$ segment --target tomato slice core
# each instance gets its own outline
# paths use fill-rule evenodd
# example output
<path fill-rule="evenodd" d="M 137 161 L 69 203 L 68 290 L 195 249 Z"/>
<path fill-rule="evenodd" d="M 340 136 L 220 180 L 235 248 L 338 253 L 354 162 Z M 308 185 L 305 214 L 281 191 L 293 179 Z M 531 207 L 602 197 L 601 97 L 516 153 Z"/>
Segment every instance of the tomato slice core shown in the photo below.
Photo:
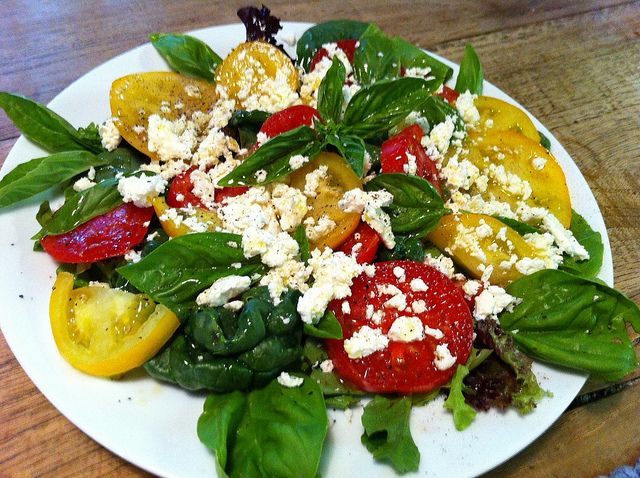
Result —
<path fill-rule="evenodd" d="M 326 340 L 328 352 L 338 374 L 363 390 L 379 393 L 421 393 L 433 390 L 447 383 L 453 375 L 457 364 L 465 364 L 470 354 L 473 338 L 473 318 L 462 293 L 453 281 L 431 266 L 413 261 L 389 261 L 375 264 L 375 274 L 371 278 L 365 273 L 354 279 L 347 307 L 342 307 L 342 300 L 333 301 L 329 307 L 342 325 L 344 340 Z M 437 330 L 443 335 L 440 339 L 426 333 L 422 339 L 409 342 L 390 340 L 387 347 L 362 358 L 350 359 L 344 347 L 344 342 L 363 326 L 379 329 L 386 335 L 395 320 L 401 316 L 418 317 L 423 325 Z M 384 304 L 393 296 L 378 287 L 392 284 L 404 295 L 408 308 L 402 311 Z M 455 361 L 451 366 L 440 370 L 436 365 L 436 347 L 445 345 Z M 422 279 L 426 285 L 426 291 L 412 285 L 413 279 Z M 380 312 L 382 316 L 380 322 L 376 324 L 375 315 L 367 314 L 367 309 Z M 397 272 L 402 269 L 404 280 L 398 279 Z"/>
<path fill-rule="evenodd" d="M 149 222 L 153 216 L 153 208 L 139 208 L 131 203 L 125 203 L 106 213 L 96 217 L 68 232 L 63 234 L 46 236 L 40 240 L 45 251 L 59 262 L 70 263 L 88 263 L 122 255 L 130 250 L 144 239 L 148 230 Z"/>

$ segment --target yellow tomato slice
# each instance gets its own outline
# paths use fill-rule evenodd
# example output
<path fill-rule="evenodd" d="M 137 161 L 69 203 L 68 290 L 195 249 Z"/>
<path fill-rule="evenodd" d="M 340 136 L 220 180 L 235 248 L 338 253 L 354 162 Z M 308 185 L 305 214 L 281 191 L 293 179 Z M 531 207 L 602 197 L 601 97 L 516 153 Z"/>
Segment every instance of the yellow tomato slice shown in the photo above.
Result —
<path fill-rule="evenodd" d="M 73 289 L 74 275 L 62 271 L 57 277 L 50 301 L 50 321 L 55 342 L 62 356 L 74 367 L 91 375 L 107 377 L 118 375 L 140 366 L 156 354 L 163 345 L 168 341 L 179 325 L 176 315 L 163 305 L 157 305 L 147 296 L 99 286 L 91 286 Z"/>
<path fill-rule="evenodd" d="M 317 158 L 291 174 L 289 178 L 291 187 L 304 191 L 306 180 L 306 175 L 323 165 L 327 167 L 327 176 L 320 181 L 315 198 L 309 197 L 307 203 L 310 209 L 305 218 L 311 217 L 317 222 L 323 215 L 335 222 L 336 226 L 332 231 L 311 243 L 312 248 L 320 248 L 328 247 L 335 249 L 353 233 L 360 223 L 360 215 L 356 213 L 344 213 L 338 206 L 338 202 L 346 191 L 357 188 L 362 189 L 362 182 L 342 157 L 334 153 L 322 152 Z"/>
<path fill-rule="evenodd" d="M 184 76 L 174 72 L 147 72 L 127 75 L 114 81 L 110 91 L 110 101 L 111 113 L 116 119 L 115 123 L 124 139 L 135 148 L 153 159 L 157 159 L 157 155 L 148 150 L 148 142 L 147 129 L 149 116 L 157 114 L 166 119 L 174 120 L 185 114 L 188 118 L 196 111 L 208 112 L 218 96 L 214 85 L 205 81 Z"/>
<path fill-rule="evenodd" d="M 513 105 L 499 99 L 485 96 L 479 96 L 474 103 L 480 114 L 480 118 L 479 129 L 480 133 L 494 131 L 510 131 L 520 133 L 534 141 L 539 142 L 540 136 L 534 124 L 525 112 Z"/>
<path fill-rule="evenodd" d="M 170 218 L 166 218 L 165 213 L 170 209 L 164 197 L 158 197 L 153 199 L 152 203 L 157 216 L 163 229 L 169 237 L 175 237 L 195 232 L 197 232 L 186 223 L 184 222 L 185 216 L 179 213 L 180 220 L 175 221 Z M 222 226 L 222 222 L 216 212 L 201 208 L 195 208 L 196 212 L 193 217 L 197 223 L 206 225 L 207 231 L 215 231 L 218 227 Z"/>
<path fill-rule="evenodd" d="M 467 159 L 481 171 L 485 171 L 492 167 L 504 167 L 505 175 L 496 173 L 490 176 L 486 190 L 482 191 L 473 186 L 470 193 L 481 195 L 484 200 L 494 199 L 509 203 L 514 211 L 523 200 L 530 206 L 546 208 L 557 217 L 564 227 L 569 228 L 571 220 L 571 201 L 564 173 L 554 156 L 538 143 L 518 133 L 507 131 L 488 133 L 481 137 L 468 137 L 459 159 Z M 518 182 L 508 178 L 513 175 L 527 182 L 531 189 L 531 195 L 525 200 Z"/>
<path fill-rule="evenodd" d="M 225 88 L 229 98 L 236 99 L 242 108 L 249 109 L 259 109 L 248 103 L 250 97 L 272 96 L 276 93 L 275 89 L 282 87 L 282 82 L 290 88 L 290 92 L 296 92 L 299 84 L 298 72 L 292 62 L 283 52 L 273 45 L 262 41 L 253 41 L 240 44 L 225 58 L 216 71 L 216 82 Z"/>
<path fill-rule="evenodd" d="M 472 277 L 479 278 L 483 275 L 484 267 L 493 266 L 493 272 L 490 277 L 491 284 L 506 285 L 522 276 L 513 263 L 508 266 L 513 255 L 517 255 L 517 259 L 538 257 L 538 252 L 515 231 L 496 219 L 490 216 L 475 214 L 461 214 L 459 215 L 447 215 L 442 218 L 437 227 L 428 237 L 440 250 L 450 251 L 451 256 L 455 263 L 466 270 Z"/>

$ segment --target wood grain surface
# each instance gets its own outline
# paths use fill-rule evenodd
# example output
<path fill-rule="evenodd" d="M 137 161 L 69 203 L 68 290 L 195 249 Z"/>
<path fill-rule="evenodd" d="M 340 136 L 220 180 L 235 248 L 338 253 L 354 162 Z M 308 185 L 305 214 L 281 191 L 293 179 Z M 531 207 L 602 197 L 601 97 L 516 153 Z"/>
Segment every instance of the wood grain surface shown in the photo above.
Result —
<path fill-rule="evenodd" d="M 455 61 L 460 60 L 465 43 L 471 41 L 482 59 L 486 78 L 522 103 L 553 132 L 577 163 L 597 198 L 607 225 L 613 253 L 616 287 L 640 302 L 640 42 L 640 3 L 610 0 L 569 2 L 504 0 L 431 2 L 346 0 L 297 3 L 279 0 L 269 2 L 270 9 L 284 19 L 316 22 L 338 17 L 374 21 L 391 34 L 399 35 Z M 85 0 L 81 2 L 22 0 L 4 0 L 0 17 L 0 90 L 16 92 L 46 104 L 67 85 L 97 65 L 146 41 L 151 32 L 183 31 L 237 21 L 235 10 L 245 2 Z M 0 336 L 0 477 L 40 476 L 149 476 L 95 443 L 56 411 L 28 379 Z M 608 398 L 568 410 L 538 441 L 486 476 L 567 476 L 586 477 L 609 473 L 617 466 L 634 463 L 640 456 L 640 385 L 635 384 Z M 4 114 L 0 112 L 0 165 L 19 135 Z"/>

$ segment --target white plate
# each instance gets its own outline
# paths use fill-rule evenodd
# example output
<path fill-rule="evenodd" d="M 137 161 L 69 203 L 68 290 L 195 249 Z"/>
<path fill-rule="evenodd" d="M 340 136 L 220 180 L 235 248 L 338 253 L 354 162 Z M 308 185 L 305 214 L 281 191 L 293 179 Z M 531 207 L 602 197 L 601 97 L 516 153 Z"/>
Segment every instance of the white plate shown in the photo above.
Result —
<path fill-rule="evenodd" d="M 0 326 L 11 349 L 32 381 L 57 409 L 84 432 L 113 452 L 148 471 L 167 477 L 208 477 L 214 475 L 213 457 L 197 438 L 195 426 L 206 395 L 189 393 L 155 381 L 140 372 L 117 382 L 94 378 L 75 371 L 59 356 L 52 337 L 48 320 L 48 300 L 57 265 L 45 254 L 32 252 L 30 237 L 39 229 L 35 217 L 39 201 L 35 199 L 24 206 L 0 213 L 3 272 L 0 278 L 0 300 L 6 313 L 0 319 Z M 432 476 L 473 476 L 489 470 L 516 454 L 539 436 L 560 416 L 584 383 L 586 377 L 536 364 L 534 369 L 543 387 L 553 392 L 553 398 L 543 399 L 535 412 L 521 418 L 515 411 L 480 413 L 470 428 L 462 433 L 456 431 L 451 417 L 442 407 L 442 398 L 412 412 L 411 425 L 414 438 L 421 452 L 420 472 Z M 69 86 L 48 105 L 76 126 L 102 121 L 110 116 L 108 94 L 112 80 L 130 73 L 168 69 L 149 43 L 117 57 L 96 68 Z M 331 413 L 331 427 L 320 471 L 324 477 L 365 476 L 396 476 L 390 467 L 376 464 L 360 442 L 361 428 L 361 409 L 357 409 L 350 420 L 341 412 Z M 541 123 L 532 118 L 537 128 L 552 140 L 552 151 L 564 169 L 570 189 L 573 205 L 602 236 L 605 247 L 604 264 L 600 277 L 612 285 L 613 273 L 610 247 L 604 223 L 596 201 L 581 173 L 566 151 Z M 244 28 L 240 24 L 203 29 L 191 33 L 209 44 L 223 57 L 244 38 Z M 3 175 L 21 163 L 44 153 L 21 137 L 6 159 Z M 285 22 L 284 31 L 300 36 L 311 24 Z M 514 100 L 486 81 L 484 93 L 517 104 Z M 441 59 L 457 70 L 456 65 Z"/>

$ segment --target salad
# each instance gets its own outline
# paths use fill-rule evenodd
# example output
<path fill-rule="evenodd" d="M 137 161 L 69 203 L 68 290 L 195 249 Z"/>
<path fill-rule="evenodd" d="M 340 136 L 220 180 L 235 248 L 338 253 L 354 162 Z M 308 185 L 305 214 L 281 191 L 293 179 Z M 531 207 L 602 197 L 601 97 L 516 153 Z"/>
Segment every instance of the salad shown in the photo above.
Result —
<path fill-rule="evenodd" d="M 51 327 L 60 353 L 73 367 L 95 376 L 116 377 L 142 365 L 151 376 L 191 390 L 210 391 L 198 424 L 198 437 L 215 454 L 219 473 L 234 476 L 315 476 L 328 428 L 327 408 L 346 409 L 364 403 L 362 442 L 375 458 L 402 473 L 418 469 L 420 454 L 409 428 L 410 411 L 442 394 L 458 430 L 471 426 L 477 410 L 516 408 L 521 413 L 532 413 L 539 400 L 552 400 L 531 371 L 531 358 L 616 380 L 638 366 L 624 324 L 640 329 L 640 312 L 625 296 L 594 279 L 601 267 L 603 246 L 600 238 L 572 208 L 563 172 L 525 112 L 497 99 L 482 96 L 483 68 L 469 45 L 454 85 L 448 67 L 402 39 L 389 37 L 374 25 L 350 21 L 327 22 L 309 29 L 298 41 L 294 63 L 277 45 L 279 22 L 267 9 L 240 9 L 248 38 L 223 60 L 204 43 L 185 35 L 154 35 L 151 41 L 175 72 L 132 74 L 115 81 L 110 92 L 112 119 L 77 129 L 45 107 L 17 95 L 0 92 L 0 105 L 29 139 L 53 154 L 20 165 L 0 180 L 0 207 L 5 207 L 57 186 L 65 192 L 63 204 L 41 204 L 34 246 L 61 262 L 50 301 Z"/>

